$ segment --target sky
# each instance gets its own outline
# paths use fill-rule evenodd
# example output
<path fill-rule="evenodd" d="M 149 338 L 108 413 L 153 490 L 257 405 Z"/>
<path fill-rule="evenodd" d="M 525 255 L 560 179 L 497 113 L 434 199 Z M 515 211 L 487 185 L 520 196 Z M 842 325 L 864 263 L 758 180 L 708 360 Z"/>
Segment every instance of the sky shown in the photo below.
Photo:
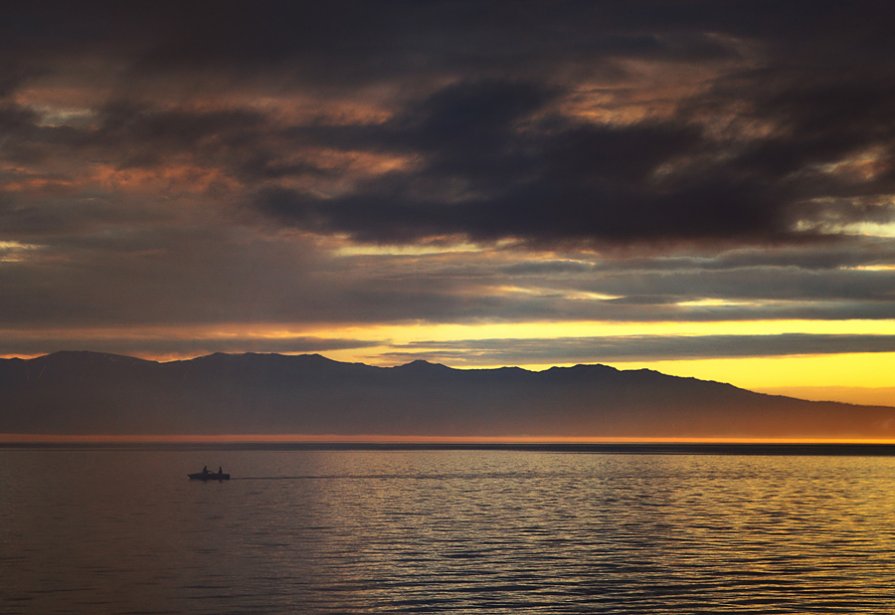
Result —
<path fill-rule="evenodd" d="M 600 363 L 724 381 L 753 389 L 808 397 L 895 405 L 895 95 L 895 7 L 889 2 L 760 1 L 484 2 L 292 2 L 12 3 L 0 23 L 0 356 L 30 357 L 58 350 L 85 349 L 165 360 L 219 352 L 320 353 L 335 359 L 389 366 L 421 358 L 461 368 Z"/>

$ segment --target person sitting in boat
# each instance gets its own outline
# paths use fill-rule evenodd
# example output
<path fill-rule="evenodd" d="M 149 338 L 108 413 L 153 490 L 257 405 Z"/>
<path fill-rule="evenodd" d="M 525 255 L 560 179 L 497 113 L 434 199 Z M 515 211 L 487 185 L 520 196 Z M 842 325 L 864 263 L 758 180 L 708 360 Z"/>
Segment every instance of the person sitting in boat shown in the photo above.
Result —
<path fill-rule="evenodd" d="M 218 473 L 220 475 L 224 474 L 223 473 L 222 470 L 222 466 L 219 466 Z"/>
<path fill-rule="evenodd" d="M 210 473 L 208 471 L 207 465 L 205 466 L 203 466 L 202 474 L 206 474 Z"/>

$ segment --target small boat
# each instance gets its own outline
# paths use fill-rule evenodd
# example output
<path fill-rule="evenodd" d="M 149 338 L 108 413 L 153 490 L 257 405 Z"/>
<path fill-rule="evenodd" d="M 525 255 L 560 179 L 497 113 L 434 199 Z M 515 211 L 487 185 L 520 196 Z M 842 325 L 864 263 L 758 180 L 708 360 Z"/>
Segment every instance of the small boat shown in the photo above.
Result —
<path fill-rule="evenodd" d="M 206 466 L 201 472 L 188 474 L 188 478 L 191 480 L 199 480 L 204 481 L 215 480 L 219 481 L 230 480 L 230 473 L 224 473 L 220 467 L 218 472 L 209 472 Z"/>

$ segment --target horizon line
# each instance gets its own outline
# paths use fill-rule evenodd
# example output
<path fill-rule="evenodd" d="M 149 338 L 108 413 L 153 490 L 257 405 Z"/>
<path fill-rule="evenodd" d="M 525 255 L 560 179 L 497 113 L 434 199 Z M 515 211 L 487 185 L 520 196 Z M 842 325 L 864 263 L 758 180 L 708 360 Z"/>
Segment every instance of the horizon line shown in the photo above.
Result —
<path fill-rule="evenodd" d="M 705 444 L 804 445 L 814 444 L 823 445 L 895 445 L 895 439 L 796 437 L 721 437 L 703 436 L 699 437 L 619 436 L 452 436 L 384 434 L 58 434 L 0 433 L 0 444 L 255 444 L 357 444 L 386 445 L 390 444 L 451 445 L 562 445 L 566 444 L 597 445 Z"/>

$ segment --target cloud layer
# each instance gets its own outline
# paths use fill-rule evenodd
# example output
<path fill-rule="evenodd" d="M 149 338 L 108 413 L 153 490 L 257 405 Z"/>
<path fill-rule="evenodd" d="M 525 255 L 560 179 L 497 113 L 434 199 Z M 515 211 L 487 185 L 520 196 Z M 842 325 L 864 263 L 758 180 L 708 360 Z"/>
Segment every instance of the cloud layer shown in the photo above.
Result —
<path fill-rule="evenodd" d="M 408 322 L 557 321 L 695 321 L 773 319 L 891 319 L 895 311 L 895 164 L 895 47 L 888 26 L 895 12 L 887 3 L 745 2 L 415 2 L 221 3 L 45 3 L 7 7 L 0 30 L 0 327 L 10 333 L 0 353 L 51 351 L 95 327 L 208 326 Z M 610 354 L 688 355 L 692 340 L 676 345 L 608 348 Z M 145 345 L 142 353 L 189 351 L 189 342 L 175 338 Z M 851 337 L 834 343 L 875 352 L 889 341 Z M 581 352 L 558 342 L 555 361 L 569 362 Z M 742 346 L 773 354 L 793 340 L 780 339 L 774 348 Z M 698 352 L 720 347 L 707 337 Z M 334 348 L 356 343 L 339 337 Z M 72 330 L 54 341 L 51 331 Z"/>

